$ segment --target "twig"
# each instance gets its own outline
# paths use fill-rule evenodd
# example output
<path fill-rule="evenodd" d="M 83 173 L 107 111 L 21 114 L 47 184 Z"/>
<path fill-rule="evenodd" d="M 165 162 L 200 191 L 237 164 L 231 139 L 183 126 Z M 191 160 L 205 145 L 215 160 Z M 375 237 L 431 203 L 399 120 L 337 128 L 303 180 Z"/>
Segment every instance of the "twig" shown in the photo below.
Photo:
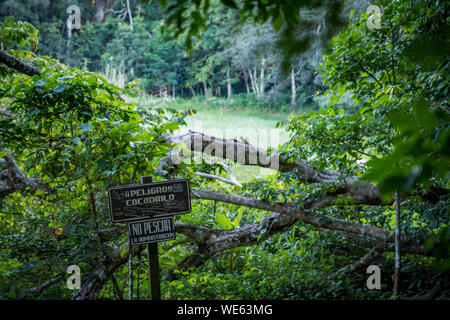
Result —
<path fill-rule="evenodd" d="M 200 172 L 194 172 L 194 175 L 211 179 L 219 180 L 219 181 L 232 185 L 240 187 L 242 187 L 242 186 L 239 182 L 226 179 L 220 176 L 216 175 L 209 174 Z"/>
<path fill-rule="evenodd" d="M 55 284 L 60 281 L 64 277 L 65 273 L 60 273 L 55 277 L 45 282 L 39 286 L 28 289 L 23 292 L 24 297 L 25 296 L 30 295 L 35 295 L 39 296 L 42 292 L 45 289 Z"/>
<path fill-rule="evenodd" d="M 384 249 L 385 243 L 381 242 L 371 249 L 369 252 L 354 263 L 346 266 L 340 269 L 336 272 L 327 277 L 329 279 L 327 280 L 332 280 L 336 278 L 340 275 L 345 273 L 354 271 L 362 267 L 375 257 L 381 253 Z"/>

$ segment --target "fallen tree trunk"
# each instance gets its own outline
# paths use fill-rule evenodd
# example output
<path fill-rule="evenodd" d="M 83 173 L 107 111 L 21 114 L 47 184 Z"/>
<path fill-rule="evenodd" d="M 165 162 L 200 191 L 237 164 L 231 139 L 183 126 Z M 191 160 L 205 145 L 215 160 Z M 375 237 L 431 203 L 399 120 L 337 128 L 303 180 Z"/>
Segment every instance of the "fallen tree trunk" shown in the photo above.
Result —
<path fill-rule="evenodd" d="M 304 160 L 291 161 L 286 157 L 281 156 L 277 153 L 268 154 L 268 152 L 245 141 L 240 141 L 233 139 L 224 139 L 206 135 L 202 133 L 189 131 L 188 133 L 176 136 L 167 136 L 165 141 L 176 144 L 182 143 L 188 150 L 213 156 L 229 160 L 244 165 L 252 165 L 277 170 L 281 172 L 289 172 L 295 169 L 300 174 L 299 180 L 309 183 L 327 183 L 334 182 L 341 188 L 350 193 L 354 200 L 370 204 L 382 204 L 381 196 L 376 186 L 368 182 L 361 181 L 358 177 L 346 177 L 340 173 L 327 170 L 319 171 Z M 184 159 L 191 157 L 182 149 L 174 149 L 170 154 L 162 158 L 157 169 L 160 172 L 167 171 L 169 167 L 181 164 Z"/>

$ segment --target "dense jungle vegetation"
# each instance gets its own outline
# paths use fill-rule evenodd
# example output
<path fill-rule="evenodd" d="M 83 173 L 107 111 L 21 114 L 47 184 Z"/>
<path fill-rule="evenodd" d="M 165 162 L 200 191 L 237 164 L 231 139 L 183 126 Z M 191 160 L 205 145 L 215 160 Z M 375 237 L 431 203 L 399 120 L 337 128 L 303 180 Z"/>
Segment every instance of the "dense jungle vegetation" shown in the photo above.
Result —
<path fill-rule="evenodd" d="M 107 195 L 108 187 L 139 183 L 142 176 L 152 176 L 154 181 L 182 178 L 190 179 L 193 212 L 175 218 L 177 239 L 159 243 L 162 299 L 450 299 L 450 276 L 449 181 L 450 155 L 449 104 L 449 2 L 436 0 L 361 1 L 353 0 L 274 1 L 270 0 L 81 0 L 77 1 L 7 0 L 0 2 L 0 299 L 148 299 L 146 246 L 129 246 L 126 224 L 111 223 Z M 68 290 L 66 268 L 77 264 L 81 270 L 81 288 Z M 380 288 L 369 289 L 367 266 L 378 265 L 381 271 Z M 80 29 L 67 24 L 74 12 L 66 9 L 73 4 L 80 8 Z"/>

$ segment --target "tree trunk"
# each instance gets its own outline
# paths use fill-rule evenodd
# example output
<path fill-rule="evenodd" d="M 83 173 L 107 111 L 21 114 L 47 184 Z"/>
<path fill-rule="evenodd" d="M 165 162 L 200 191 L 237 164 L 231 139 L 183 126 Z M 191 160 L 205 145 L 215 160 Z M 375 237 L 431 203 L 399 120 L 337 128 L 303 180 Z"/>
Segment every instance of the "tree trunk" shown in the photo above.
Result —
<path fill-rule="evenodd" d="M 133 19 L 131 10 L 129 0 L 127 0 L 127 10 L 129 18 L 129 20 L 131 27 L 132 32 L 133 30 Z"/>
<path fill-rule="evenodd" d="M 291 103 L 292 111 L 294 107 L 296 102 L 296 89 L 295 76 L 294 69 L 292 69 L 291 72 Z"/>
<path fill-rule="evenodd" d="M 258 99 L 260 98 L 259 89 L 258 85 L 256 81 L 256 69 L 254 75 L 250 69 L 248 69 L 251 82 L 252 89 Z"/>
<path fill-rule="evenodd" d="M 196 93 L 193 87 L 191 86 L 189 86 L 190 92 L 191 90 L 192 97 L 195 97 L 196 95 Z"/>
<path fill-rule="evenodd" d="M 206 81 L 203 82 L 204 96 L 206 100 L 208 97 L 208 89 Z"/>
<path fill-rule="evenodd" d="M 68 33 L 68 37 L 66 45 L 66 49 L 67 51 L 66 50 L 67 57 L 71 57 L 71 52 L 70 48 L 71 46 L 72 30 L 73 29 L 69 28 L 67 29 Z"/>
<path fill-rule="evenodd" d="M 400 206 L 399 202 L 398 191 L 396 191 L 395 194 L 395 201 L 396 217 L 395 240 L 395 263 L 394 286 L 394 298 L 398 300 L 399 292 L 399 288 L 400 266 L 400 258 L 401 260 L 400 251 L 400 230 Z"/>
<path fill-rule="evenodd" d="M 96 7 L 97 11 L 95 15 L 95 20 L 98 22 L 103 22 L 104 20 L 104 15 L 105 5 L 104 3 L 100 1 L 96 1 Z"/>
<path fill-rule="evenodd" d="M 255 86 L 254 83 L 251 71 L 250 70 L 249 68 L 248 70 L 248 74 L 249 76 L 252 89 L 252 92 L 256 94 Z"/>
<path fill-rule="evenodd" d="M 128 275 L 129 293 L 129 300 L 132 300 L 133 292 L 133 285 L 132 268 L 132 257 L 131 250 L 129 254 L 128 269 Z"/>
<path fill-rule="evenodd" d="M 255 84 L 255 88 L 257 93 L 258 98 L 261 98 L 260 86 L 258 82 L 257 69 L 256 67 L 255 67 L 253 76 Z"/>
<path fill-rule="evenodd" d="M 117 0 L 105 0 L 103 1 L 97 0 L 94 2 L 96 6 L 96 10 L 95 19 L 97 22 L 104 22 L 105 18 L 105 10 L 111 9 L 115 4 Z"/>
<path fill-rule="evenodd" d="M 228 66 L 226 74 L 227 78 L 227 100 L 231 100 L 232 96 L 232 88 L 231 86 L 230 71 Z"/>
<path fill-rule="evenodd" d="M 264 80 L 265 74 L 264 75 L 265 69 L 265 58 L 263 58 L 261 62 L 260 82 L 260 87 L 259 94 L 262 99 L 264 96 L 265 78 Z"/>
<path fill-rule="evenodd" d="M 248 75 L 245 70 L 244 68 L 243 72 L 244 80 L 247 94 L 251 93 L 250 92 L 250 90 L 248 80 Z"/>

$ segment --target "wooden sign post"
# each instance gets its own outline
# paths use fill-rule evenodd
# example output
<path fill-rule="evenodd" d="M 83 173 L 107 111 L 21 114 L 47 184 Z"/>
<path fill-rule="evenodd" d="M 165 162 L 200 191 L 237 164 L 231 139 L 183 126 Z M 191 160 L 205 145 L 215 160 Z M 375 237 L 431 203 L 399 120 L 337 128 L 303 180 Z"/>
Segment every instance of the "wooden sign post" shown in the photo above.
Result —
<path fill-rule="evenodd" d="M 130 245 L 147 244 L 147 253 L 149 277 L 150 296 L 152 300 L 161 300 L 158 243 L 160 241 L 164 241 L 171 240 L 176 238 L 173 215 L 191 212 L 189 181 L 184 179 L 158 182 L 152 183 L 152 177 L 141 177 L 141 184 L 122 186 L 115 187 L 108 189 L 108 193 L 111 222 L 121 222 L 130 221 L 128 224 L 128 229 L 130 240 Z"/>
<path fill-rule="evenodd" d="M 150 296 L 151 300 L 155 300 L 160 301 L 161 299 L 160 283 L 159 260 L 158 246 L 158 242 L 152 242 L 147 244 L 147 250 L 148 268 L 149 276 Z M 142 177 L 141 180 L 142 183 L 152 183 L 152 177 Z"/>

